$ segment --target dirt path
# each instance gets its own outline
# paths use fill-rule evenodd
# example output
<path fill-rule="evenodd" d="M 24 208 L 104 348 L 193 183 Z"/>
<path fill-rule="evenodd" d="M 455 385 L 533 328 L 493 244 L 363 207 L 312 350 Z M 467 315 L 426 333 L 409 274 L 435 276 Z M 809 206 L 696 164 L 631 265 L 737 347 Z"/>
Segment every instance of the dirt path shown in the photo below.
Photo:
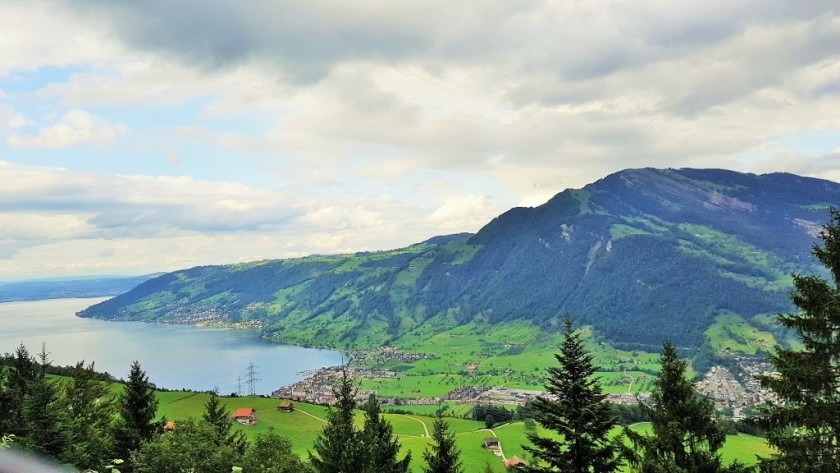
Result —
<path fill-rule="evenodd" d="M 304 414 L 320 421 L 323 423 L 327 423 L 328 422 L 324 419 L 322 419 L 312 414 L 305 411 L 301 410 L 297 408 L 294 408 L 295 411 L 300 412 Z"/>
<path fill-rule="evenodd" d="M 500 454 L 502 461 L 505 462 L 507 461 L 507 457 L 505 455 L 502 447 L 501 440 L 499 440 L 498 446 L 498 450 Z M 480 429 L 477 431 L 485 431 L 490 432 L 493 436 L 494 437 L 498 439 L 498 437 L 496 433 L 491 429 Z"/>
<path fill-rule="evenodd" d="M 425 433 L 425 437 L 430 437 L 430 435 L 427 426 L 425 422 L 417 418 L 407 415 L 403 415 L 408 418 L 416 421 L 420 423 L 423 427 Z"/>

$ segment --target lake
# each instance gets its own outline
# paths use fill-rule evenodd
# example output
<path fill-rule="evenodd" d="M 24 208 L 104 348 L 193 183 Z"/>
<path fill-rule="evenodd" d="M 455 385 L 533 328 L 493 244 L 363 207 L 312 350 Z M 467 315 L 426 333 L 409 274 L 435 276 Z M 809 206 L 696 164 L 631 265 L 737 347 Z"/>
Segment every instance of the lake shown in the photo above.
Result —
<path fill-rule="evenodd" d="M 161 387 L 175 389 L 207 390 L 217 388 L 223 394 L 239 392 L 238 378 L 241 378 L 241 393 L 248 394 L 247 369 L 250 362 L 255 365 L 258 379 L 255 383 L 256 394 L 269 394 L 279 387 L 302 379 L 296 372 L 338 365 L 342 362 L 342 354 L 335 351 L 281 345 L 261 339 L 256 331 L 224 328 L 199 328 L 187 326 L 150 324 L 139 322 L 116 322 L 76 317 L 74 313 L 105 299 L 93 298 L 0 303 L 0 353 L 12 353 L 22 342 L 32 354 L 40 353 L 43 342 L 54 365 L 71 365 L 82 360 L 95 362 L 95 368 L 121 378 L 127 377 L 131 361 L 138 360 L 152 382 Z"/>

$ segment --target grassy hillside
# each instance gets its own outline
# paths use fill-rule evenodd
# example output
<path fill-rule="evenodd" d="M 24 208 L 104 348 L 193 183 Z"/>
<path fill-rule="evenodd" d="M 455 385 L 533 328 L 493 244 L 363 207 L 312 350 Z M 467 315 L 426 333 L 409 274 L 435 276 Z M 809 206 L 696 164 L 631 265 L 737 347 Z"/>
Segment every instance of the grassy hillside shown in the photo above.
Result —
<path fill-rule="evenodd" d="M 697 348 L 706 343 L 747 353 L 760 349 L 740 338 L 756 335 L 766 341 L 760 316 L 789 310 L 790 272 L 816 272 L 809 254 L 816 230 L 826 217 L 825 205 L 840 205 L 840 184 L 786 174 L 752 175 L 719 170 L 665 170 L 644 169 L 622 171 L 580 189 L 563 192 L 537 208 L 515 208 L 492 220 L 475 235 L 463 234 L 441 237 L 392 251 L 323 256 L 187 269 L 160 276 L 126 293 L 82 311 L 81 316 L 163 322 L 241 325 L 261 328 L 267 338 L 293 344 L 358 348 L 391 344 L 410 346 L 459 327 L 518 326 L 523 323 L 551 335 L 567 310 L 578 325 L 588 325 L 612 343 L 622 347 L 656 351 L 665 337 L 684 347 Z"/>
<path fill-rule="evenodd" d="M 393 361 L 369 365 L 376 368 L 397 371 L 401 375 L 401 379 L 362 379 L 362 388 L 375 390 L 380 396 L 400 398 L 419 398 L 417 391 L 424 397 L 437 397 L 463 386 L 506 387 L 518 389 L 543 390 L 546 368 L 557 364 L 554 356 L 561 342 L 560 334 L 542 332 L 539 327 L 530 323 L 516 322 L 494 326 L 472 323 L 448 329 L 438 328 L 401 340 L 399 346 L 407 351 L 428 353 L 438 357 L 411 362 Z M 581 332 L 586 342 L 586 347 L 594 356 L 604 390 L 609 393 L 635 392 L 648 390 L 651 381 L 659 369 L 657 354 L 641 351 L 619 350 L 595 336 L 591 327 L 584 327 Z M 467 372 L 468 365 L 475 371 Z"/>
<path fill-rule="evenodd" d="M 260 421 L 255 425 L 246 427 L 238 424 L 234 427 L 249 436 L 272 428 L 290 439 L 297 454 L 305 456 L 323 427 L 326 414 L 326 407 L 296 402 L 294 413 L 281 412 L 276 409 L 281 400 L 255 397 L 222 398 L 223 403 L 229 411 L 241 407 L 255 408 Z M 462 454 L 462 459 L 466 472 L 481 471 L 489 464 L 497 472 L 504 472 L 502 459 L 481 447 L 486 437 L 499 437 L 505 457 L 516 455 L 527 460 L 529 456 L 522 446 L 529 444 L 526 435 L 530 428 L 523 422 L 515 422 L 499 426 L 488 431 L 481 422 L 455 418 L 450 418 L 450 425 Z M 422 454 L 430 442 L 425 431 L 431 429 L 433 419 L 427 415 L 411 415 L 385 414 L 386 419 L 391 423 L 405 451 L 410 451 L 412 455 L 412 471 L 419 472 L 423 465 Z M 158 392 L 160 416 L 168 420 L 200 417 L 209 395 L 179 392 Z M 771 452 L 762 438 L 745 435 L 729 435 L 723 451 L 724 460 L 728 462 L 737 459 L 748 464 L 755 464 L 755 455 L 766 455 Z M 551 435 L 537 426 L 530 427 L 541 435 Z M 638 424 L 633 428 L 644 431 L 650 427 L 645 424 Z M 361 427 L 363 416 L 360 411 L 355 418 Z"/>

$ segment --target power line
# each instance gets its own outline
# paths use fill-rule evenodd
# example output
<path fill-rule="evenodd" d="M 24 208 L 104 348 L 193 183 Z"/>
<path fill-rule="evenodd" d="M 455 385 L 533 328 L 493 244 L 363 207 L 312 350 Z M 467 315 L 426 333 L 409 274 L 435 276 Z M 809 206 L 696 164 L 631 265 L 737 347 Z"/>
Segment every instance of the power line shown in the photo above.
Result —
<path fill-rule="evenodd" d="M 260 380 L 257 376 L 258 373 L 257 368 L 251 360 L 246 370 L 246 383 L 249 389 L 249 395 L 255 395 L 256 391 L 255 386 L 256 382 Z"/>

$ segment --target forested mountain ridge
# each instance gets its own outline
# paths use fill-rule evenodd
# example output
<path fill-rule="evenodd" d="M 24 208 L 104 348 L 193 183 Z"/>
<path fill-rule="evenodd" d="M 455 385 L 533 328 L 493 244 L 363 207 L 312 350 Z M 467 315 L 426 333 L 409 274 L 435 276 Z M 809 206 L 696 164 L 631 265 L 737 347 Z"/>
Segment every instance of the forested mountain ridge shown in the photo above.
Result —
<path fill-rule="evenodd" d="M 282 341 L 314 345 L 365 346 L 464 323 L 495 324 L 510 321 L 528 321 L 552 331 L 565 311 L 571 312 L 577 324 L 591 324 L 599 334 L 615 342 L 658 346 L 665 337 L 683 346 L 700 346 L 723 317 L 735 325 L 720 330 L 772 330 L 768 315 L 789 309 L 790 272 L 818 272 L 809 252 L 830 205 L 840 206 L 840 183 L 779 173 L 758 175 L 721 170 L 675 169 L 635 169 L 618 172 L 578 190 L 567 190 L 536 208 L 515 208 L 494 219 L 475 234 L 447 235 L 398 250 L 202 267 L 172 272 L 146 282 L 126 293 L 81 311 L 81 317 L 185 323 L 208 322 L 243 323 L 261 326 L 268 337 Z"/>

